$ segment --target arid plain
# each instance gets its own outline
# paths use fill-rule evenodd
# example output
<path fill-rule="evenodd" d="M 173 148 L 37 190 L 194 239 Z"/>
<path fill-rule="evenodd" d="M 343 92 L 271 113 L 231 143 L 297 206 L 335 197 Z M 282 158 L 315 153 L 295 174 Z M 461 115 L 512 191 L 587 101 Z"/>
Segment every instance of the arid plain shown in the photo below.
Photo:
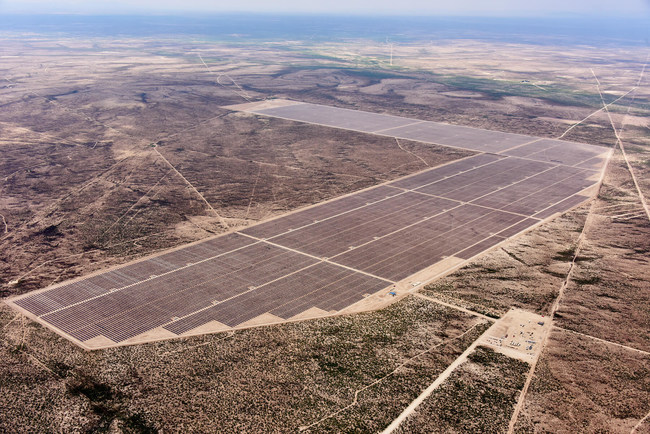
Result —
<path fill-rule="evenodd" d="M 650 88 L 645 70 L 647 52 L 636 47 L 555 46 L 464 40 L 410 41 L 390 44 L 364 40 L 328 43 L 249 41 L 208 42 L 196 39 L 112 38 L 75 39 L 8 35 L 1 41 L 0 126 L 0 283 L 3 297 L 11 297 L 266 219 L 471 155 L 469 151 L 230 111 L 221 107 L 269 98 L 279 98 L 590 144 L 613 150 L 598 191 L 586 203 L 504 244 L 381 310 L 90 352 L 85 351 L 3 304 L 0 311 L 2 408 L 0 426 L 3 431 L 148 431 L 315 432 L 381 431 L 442 374 L 446 378 L 399 427 L 404 432 L 461 431 L 512 432 L 650 432 L 650 296 L 648 292 L 650 224 L 646 202 L 650 189 Z M 479 337 L 512 307 L 553 319 L 538 360 L 517 359 L 488 346 Z M 466 361 L 447 374 L 446 369 L 460 358 Z"/>

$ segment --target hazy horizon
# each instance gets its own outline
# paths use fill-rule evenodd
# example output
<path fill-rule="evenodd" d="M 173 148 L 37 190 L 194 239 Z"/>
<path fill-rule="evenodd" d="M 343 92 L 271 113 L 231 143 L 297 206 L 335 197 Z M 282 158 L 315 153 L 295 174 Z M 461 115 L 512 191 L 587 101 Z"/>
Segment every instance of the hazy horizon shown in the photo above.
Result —
<path fill-rule="evenodd" d="M 0 13 L 36 14 L 87 14 L 91 15 L 118 14 L 134 14 L 157 15 L 173 14 L 190 15 L 202 13 L 248 13 L 309 15 L 313 14 L 383 16 L 470 16 L 509 17 L 621 17 L 650 18 L 650 0 L 624 0 L 616 2 L 605 0 L 576 0 L 569 2 L 561 0 L 527 3 L 514 0 L 498 0 L 491 2 L 475 0 L 460 0 L 454 3 L 416 0 L 404 0 L 397 2 L 390 0 L 331 0 L 327 2 L 305 2 L 298 0 L 279 0 L 271 3 L 263 0 L 241 0 L 235 4 L 221 3 L 216 4 L 208 0 L 187 0 L 181 3 L 171 0 L 100 0 L 91 2 L 76 0 L 0 0 Z"/>
<path fill-rule="evenodd" d="M 120 35 L 129 36 L 156 36 L 185 35 L 212 40 L 283 40 L 304 39 L 313 41 L 326 40 L 340 40 L 364 38 L 382 41 L 389 38 L 395 42 L 407 42 L 415 40 L 472 39 L 523 43 L 539 45 L 551 44 L 556 45 L 576 44 L 587 45 L 620 44 L 624 45 L 649 46 L 650 28 L 643 19 L 603 18 L 532 17 L 392 16 L 363 16 L 287 14 L 237 13 L 236 12 L 186 15 L 152 15 L 134 14 L 128 15 L 18 14 L 0 22 L 0 30 L 19 34 L 28 33 L 50 33 L 97 37 Z"/>

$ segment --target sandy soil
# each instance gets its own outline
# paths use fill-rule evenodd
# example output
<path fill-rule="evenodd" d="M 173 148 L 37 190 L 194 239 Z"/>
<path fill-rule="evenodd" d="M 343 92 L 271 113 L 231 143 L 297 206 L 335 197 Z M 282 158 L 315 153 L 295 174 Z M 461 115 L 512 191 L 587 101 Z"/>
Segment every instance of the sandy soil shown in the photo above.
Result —
<path fill-rule="evenodd" d="M 84 351 L 33 322 L 24 321 L 5 306 L 0 307 L 0 326 L 3 392 L 0 431 L 17 425 L 35 431 L 64 429 L 71 425 L 83 431 L 105 429 L 113 423 L 128 432 L 163 429 L 172 431 L 181 428 L 192 431 L 297 431 L 298 427 L 314 423 L 352 403 L 355 390 L 364 389 L 358 398 L 358 404 L 321 422 L 311 432 L 360 430 L 375 431 L 386 425 L 488 327 L 483 320 L 412 296 L 381 311 L 162 342 L 90 352 Z M 365 388 L 394 371 L 395 372 L 370 388 Z M 455 339 L 466 332 L 465 339 Z"/>
<path fill-rule="evenodd" d="M 437 390 L 394 432 L 399 433 L 476 432 L 504 432 L 507 428 L 508 421 L 515 401 L 529 367 L 527 363 L 497 353 L 486 347 L 478 347 L 469 357 L 468 361 L 455 371 L 448 380 Z"/>

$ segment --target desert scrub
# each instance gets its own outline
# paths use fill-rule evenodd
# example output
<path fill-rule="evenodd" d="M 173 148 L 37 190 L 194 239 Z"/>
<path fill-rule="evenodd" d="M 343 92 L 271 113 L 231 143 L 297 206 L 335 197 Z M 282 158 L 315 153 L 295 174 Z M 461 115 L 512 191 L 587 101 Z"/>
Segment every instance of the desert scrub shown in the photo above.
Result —
<path fill-rule="evenodd" d="M 57 335 L 32 322 L 25 323 L 25 342 L 30 352 L 46 366 L 56 368 L 63 376 L 45 374 L 48 393 L 59 393 L 55 410 L 65 408 L 67 402 L 78 402 L 79 418 L 87 417 L 86 427 L 119 426 L 123 430 L 143 428 L 192 431 L 253 432 L 293 432 L 351 404 L 356 391 L 387 375 L 406 362 L 398 371 L 360 394 L 358 404 L 315 427 L 312 432 L 335 431 L 376 431 L 384 427 L 485 330 L 489 323 L 418 297 L 408 297 L 390 306 L 378 311 L 216 334 L 92 352 L 85 352 Z M 25 419 L 39 412 L 42 405 L 29 389 L 14 383 L 4 383 L 14 402 L 22 402 Z M 21 371 L 31 366 L 25 355 L 6 352 L 3 357 L 10 366 L 21 360 Z M 15 320 L 4 332 L 22 336 L 21 322 Z M 0 414 L 0 427 L 10 423 L 14 413 Z M 12 316 L 3 313 L 2 322 L 7 323 Z M 52 422 L 51 430 L 56 431 L 57 422 Z"/>
<path fill-rule="evenodd" d="M 398 429 L 400 433 L 466 432 L 494 433 L 506 431 L 520 390 L 523 386 L 529 367 L 527 363 L 511 358 L 485 347 L 480 346 L 469 356 L 467 361 L 453 372 L 450 377 L 423 402 L 410 417 L 406 419 Z"/>
<path fill-rule="evenodd" d="M 358 396 L 358 402 L 354 405 L 348 405 L 346 409 L 330 418 L 324 420 L 305 432 L 374 432 L 382 430 L 432 382 L 474 341 L 488 328 L 489 324 L 483 321 L 458 338 L 451 337 L 433 347 L 433 351 L 427 352 L 411 359 L 402 367 L 383 379 L 380 383 L 363 390 Z"/>

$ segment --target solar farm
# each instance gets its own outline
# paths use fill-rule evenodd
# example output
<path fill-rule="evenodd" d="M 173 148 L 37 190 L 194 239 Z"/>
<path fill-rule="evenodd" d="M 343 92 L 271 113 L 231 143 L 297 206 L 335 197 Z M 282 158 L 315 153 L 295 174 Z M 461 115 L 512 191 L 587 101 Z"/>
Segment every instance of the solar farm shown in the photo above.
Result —
<path fill-rule="evenodd" d="M 607 152 L 604 148 L 570 142 L 465 127 L 284 100 L 273 100 L 228 107 L 259 115 L 472 150 L 478 154 L 229 233 L 9 300 L 10 305 L 86 349 L 103 348 L 363 310 L 371 298 L 389 303 L 388 290 L 403 294 L 419 281 L 430 280 L 462 265 L 465 261 L 538 224 L 587 200 L 590 188 L 598 183 Z"/>

